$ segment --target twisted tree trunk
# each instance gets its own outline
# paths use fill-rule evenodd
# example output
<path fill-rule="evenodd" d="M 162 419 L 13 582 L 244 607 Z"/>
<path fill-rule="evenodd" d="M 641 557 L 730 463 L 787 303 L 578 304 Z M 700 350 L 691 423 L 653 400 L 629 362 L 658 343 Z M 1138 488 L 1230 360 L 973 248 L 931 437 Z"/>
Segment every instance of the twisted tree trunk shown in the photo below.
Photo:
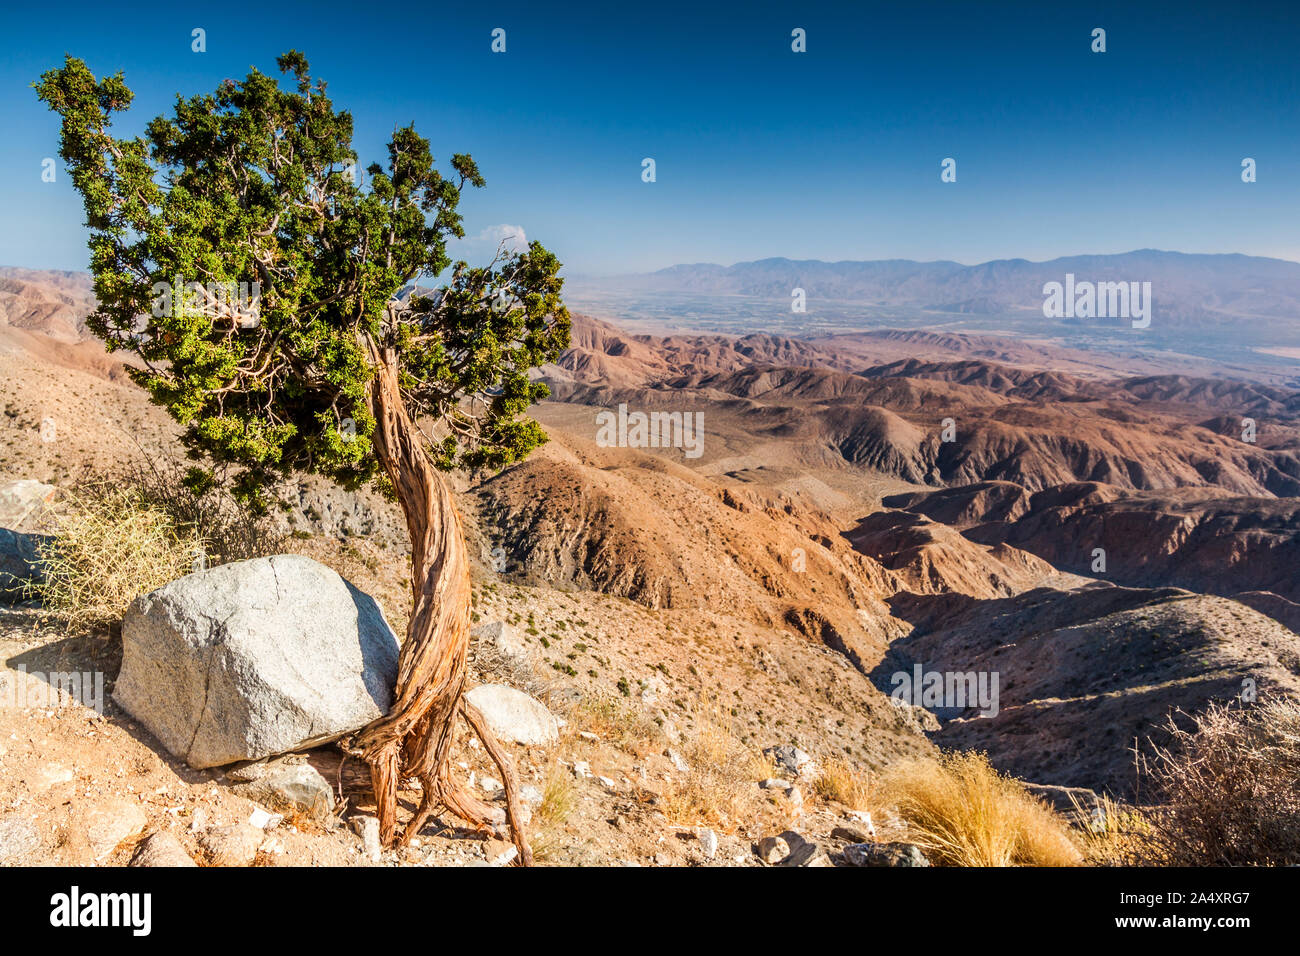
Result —
<path fill-rule="evenodd" d="M 468 653 L 471 591 L 469 566 L 460 517 L 449 489 L 428 455 L 424 438 L 402 403 L 395 355 L 371 342 L 369 346 L 376 373 L 371 383 L 370 404 L 377 424 L 372 444 L 404 512 L 411 541 L 413 609 L 401 653 L 394 702 L 389 714 L 366 727 L 354 738 L 353 745 L 370 766 L 382 841 L 387 847 L 396 843 L 398 783 L 410 775 L 419 781 L 423 792 L 419 809 L 405 829 L 401 842 L 410 841 L 440 804 L 475 826 L 497 829 L 507 821 L 522 864 L 531 865 L 532 857 L 520 820 L 517 782 L 509 758 L 481 717 L 463 698 Z M 508 802 L 505 813 L 473 797 L 452 777 L 449 760 L 456 715 L 464 716 L 501 772 Z"/>

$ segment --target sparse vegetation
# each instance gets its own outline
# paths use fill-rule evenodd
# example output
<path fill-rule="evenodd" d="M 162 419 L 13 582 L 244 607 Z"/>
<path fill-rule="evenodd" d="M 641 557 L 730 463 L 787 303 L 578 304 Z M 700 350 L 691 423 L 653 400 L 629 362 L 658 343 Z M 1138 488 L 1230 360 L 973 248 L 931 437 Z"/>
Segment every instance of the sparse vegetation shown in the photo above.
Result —
<path fill-rule="evenodd" d="M 770 770 L 770 760 L 743 742 L 721 709 L 712 703 L 701 706 L 691 732 L 683 742 L 682 755 L 689 769 L 674 775 L 663 794 L 663 812 L 670 822 L 679 825 L 707 825 L 728 832 L 734 829 L 747 813 L 757 791 L 754 783 Z"/>
<path fill-rule="evenodd" d="M 1300 701 L 1279 698 L 1247 709 L 1237 704 L 1214 703 L 1188 725 L 1169 720 L 1170 744 L 1158 748 L 1142 767 L 1142 777 L 1162 805 L 1149 815 L 1151 825 L 1136 851 L 1137 863 L 1182 866 L 1292 865 L 1300 863 Z"/>
<path fill-rule="evenodd" d="M 594 734 L 617 747 L 640 758 L 663 744 L 662 732 L 652 719 L 643 712 L 630 706 L 611 696 L 604 694 L 590 694 L 584 696 L 569 715 L 571 723 Z"/>

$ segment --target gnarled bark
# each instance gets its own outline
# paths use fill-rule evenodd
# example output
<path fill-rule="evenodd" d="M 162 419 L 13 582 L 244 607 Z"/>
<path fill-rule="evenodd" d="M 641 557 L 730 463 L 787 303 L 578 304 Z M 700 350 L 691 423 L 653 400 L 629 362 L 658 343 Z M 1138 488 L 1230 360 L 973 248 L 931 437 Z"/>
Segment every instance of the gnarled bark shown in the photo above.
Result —
<path fill-rule="evenodd" d="M 353 746 L 370 765 L 382 841 L 387 847 L 395 844 L 398 783 L 406 777 L 416 777 L 423 790 L 420 808 L 406 829 L 402 843 L 414 836 L 440 804 L 475 826 L 496 828 L 508 820 L 522 865 L 531 863 L 531 854 L 519 819 L 517 786 L 509 758 L 481 719 L 463 704 L 469 637 L 471 587 L 462 524 L 449 489 L 427 453 L 424 438 L 402 403 L 395 355 L 369 342 L 376 373 L 371 385 L 370 405 L 377 424 L 372 445 L 393 486 L 407 522 L 412 552 L 412 614 L 400 657 L 394 704 L 389 714 L 364 728 L 353 740 Z M 453 780 L 449 767 L 453 722 L 463 714 L 500 770 L 506 789 L 508 812 L 478 801 Z"/>

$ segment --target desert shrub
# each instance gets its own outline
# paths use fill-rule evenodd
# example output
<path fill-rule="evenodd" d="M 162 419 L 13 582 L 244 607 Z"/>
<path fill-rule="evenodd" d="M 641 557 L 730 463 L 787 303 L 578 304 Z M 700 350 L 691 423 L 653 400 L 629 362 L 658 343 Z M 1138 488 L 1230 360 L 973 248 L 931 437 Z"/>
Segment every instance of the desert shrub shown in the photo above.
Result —
<path fill-rule="evenodd" d="M 953 753 L 936 758 L 913 758 L 895 765 L 886 774 L 883 783 L 885 800 L 896 807 L 909 832 L 909 839 L 921 846 L 934 863 L 955 866 L 1066 866 L 1081 863 L 1081 854 L 1070 838 L 1068 827 L 1060 817 L 1015 780 L 997 773 L 983 753 Z"/>
<path fill-rule="evenodd" d="M 825 800 L 837 802 L 852 810 L 869 810 L 873 804 L 873 790 L 866 775 L 848 761 L 838 758 L 832 758 L 826 762 L 813 784 L 813 789 L 816 794 Z"/>
<path fill-rule="evenodd" d="M 1141 854 L 1143 863 L 1186 866 L 1300 864 L 1300 703 L 1293 699 L 1279 699 L 1246 708 L 1233 704 L 1214 703 L 1184 727 L 1170 718 L 1167 729 L 1171 738 L 1166 746 L 1157 747 L 1141 768 L 1141 780 L 1160 803 L 1150 814 L 1151 828 Z"/>
<path fill-rule="evenodd" d="M 149 506 L 169 516 L 177 528 L 192 534 L 204 543 L 208 565 L 216 565 L 280 553 L 285 550 L 288 535 L 276 525 L 267 514 L 236 500 L 226 483 L 212 473 L 191 466 L 175 458 L 141 451 L 114 480 L 135 489 Z"/>
<path fill-rule="evenodd" d="M 168 514 L 152 506 L 137 488 L 101 483 L 66 492 L 55 512 L 55 539 L 39 551 L 44 568 L 44 580 L 36 589 L 48 614 L 63 621 L 71 631 L 115 626 L 135 598 L 191 571 L 197 555 L 202 554 L 202 542 L 193 532 L 180 529 Z"/>

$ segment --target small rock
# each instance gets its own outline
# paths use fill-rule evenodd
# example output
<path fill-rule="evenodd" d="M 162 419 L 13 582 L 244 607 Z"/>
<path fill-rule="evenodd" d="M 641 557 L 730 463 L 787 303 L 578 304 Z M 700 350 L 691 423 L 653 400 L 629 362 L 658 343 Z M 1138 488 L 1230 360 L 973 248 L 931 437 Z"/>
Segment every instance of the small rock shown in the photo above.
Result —
<path fill-rule="evenodd" d="M 897 842 L 889 843 L 864 843 L 847 845 L 843 851 L 844 860 L 851 865 L 863 867 L 928 867 L 930 863 L 919 847 L 913 844 Z"/>
<path fill-rule="evenodd" d="M 859 844 L 872 842 L 875 837 L 874 830 L 870 831 L 863 827 L 841 825 L 834 828 L 831 833 L 832 839 L 840 840 L 848 843 Z"/>
<path fill-rule="evenodd" d="M 30 856 L 40 848 L 41 843 L 36 829 L 33 824 L 15 814 L 0 817 L 0 863 L 30 863 Z"/>
<path fill-rule="evenodd" d="M 45 507 L 53 500 L 57 490 L 55 486 L 30 479 L 20 479 L 0 483 L 0 528 L 27 531 L 38 526 Z"/>
<path fill-rule="evenodd" d="M 480 711 L 489 727 L 498 738 L 529 746 L 550 746 L 559 741 L 559 727 L 555 716 L 539 701 L 525 693 L 504 685 L 487 684 L 475 687 L 466 694 L 466 700 Z"/>
<path fill-rule="evenodd" d="M 768 836 L 759 840 L 757 856 L 765 863 L 772 865 L 779 863 L 790 855 L 791 849 L 786 840 L 780 836 Z"/>
<path fill-rule="evenodd" d="M 762 753 L 772 757 L 778 767 L 792 774 L 799 775 L 810 775 L 815 769 L 811 756 L 797 747 L 790 745 L 782 745 L 765 748 Z"/>
<path fill-rule="evenodd" d="M 492 648 L 503 658 L 516 665 L 526 665 L 532 660 L 532 652 L 529 647 L 524 632 L 504 621 L 495 621 L 478 625 L 471 630 L 471 636 L 476 642 L 480 642 Z"/>
<path fill-rule="evenodd" d="M 248 768 L 241 768 L 241 775 L 252 778 L 233 787 L 234 792 L 278 811 L 299 812 L 322 823 L 332 815 L 334 804 L 333 789 L 323 776 L 308 763 L 280 761 L 252 765 Z M 227 776 L 235 778 L 233 771 Z"/>
<path fill-rule="evenodd" d="M 488 839 L 483 845 L 484 855 L 488 863 L 494 866 L 504 866 L 513 860 L 517 854 L 517 849 L 512 843 L 498 839 Z"/>
<path fill-rule="evenodd" d="M 697 838 L 704 856 L 706 859 L 711 860 L 715 857 L 718 849 L 718 838 L 715 832 L 708 828 L 704 828 L 696 832 Z"/>
<path fill-rule="evenodd" d="M 788 791 L 792 789 L 793 785 L 791 782 L 777 778 L 768 778 L 759 782 L 759 787 L 763 789 L 772 789 Z"/>
<path fill-rule="evenodd" d="M 615 781 L 610 778 L 602 776 L 595 777 L 602 786 L 611 791 L 616 791 L 617 787 Z"/>
<path fill-rule="evenodd" d="M 676 770 L 683 773 L 689 772 L 690 768 L 687 763 L 676 750 L 670 748 L 664 752 Z"/>
<path fill-rule="evenodd" d="M 247 823 L 239 823 L 231 825 L 214 827 L 199 834 L 198 840 L 210 863 L 215 866 L 241 867 L 250 865 L 254 860 L 265 836 L 263 832 Z"/>
<path fill-rule="evenodd" d="M 261 807 L 255 807 L 251 813 L 247 821 L 249 825 L 257 829 L 262 830 L 272 829 L 277 826 L 283 821 L 283 817 L 278 814 L 273 814 Z"/>
<path fill-rule="evenodd" d="M 353 816 L 350 822 L 355 832 L 362 837 L 364 855 L 372 862 L 379 862 L 382 856 L 382 846 L 380 841 L 379 822 L 377 818 L 370 816 Z"/>
<path fill-rule="evenodd" d="M 167 831 L 158 831 L 143 840 L 138 847 L 130 862 L 130 867 L 194 867 L 198 866 L 174 834 Z"/>
<path fill-rule="evenodd" d="M 795 831 L 784 831 L 779 837 L 790 847 L 790 853 L 778 864 L 784 867 L 827 867 L 834 865 L 824 850 L 816 843 L 807 839 Z"/>
<path fill-rule="evenodd" d="M 72 770 L 56 764 L 49 764 L 39 768 L 25 781 L 30 790 L 35 794 L 43 793 L 57 785 L 74 780 L 74 774 Z"/>
<path fill-rule="evenodd" d="M 600 740 L 599 736 L 594 733 L 584 731 L 580 731 L 578 735 L 581 739 L 593 742 L 597 742 Z"/>
<path fill-rule="evenodd" d="M 537 805 L 541 804 L 544 798 L 544 794 L 540 788 L 532 784 L 523 784 L 520 789 L 520 797 L 522 802 L 527 805 Z"/>
<path fill-rule="evenodd" d="M 573 772 L 576 777 L 583 778 L 588 778 L 592 776 L 589 765 L 587 761 L 575 761 L 573 765 Z"/>
<path fill-rule="evenodd" d="M 489 776 L 483 776 L 478 782 L 478 786 L 486 793 L 491 794 L 503 789 L 502 783 L 494 778 Z"/>
<path fill-rule="evenodd" d="M 147 824 L 147 817 L 138 804 L 122 799 L 117 799 L 92 807 L 83 815 L 81 827 L 90 845 L 93 858 L 98 862 L 109 856 L 123 842 L 141 832 Z"/>

